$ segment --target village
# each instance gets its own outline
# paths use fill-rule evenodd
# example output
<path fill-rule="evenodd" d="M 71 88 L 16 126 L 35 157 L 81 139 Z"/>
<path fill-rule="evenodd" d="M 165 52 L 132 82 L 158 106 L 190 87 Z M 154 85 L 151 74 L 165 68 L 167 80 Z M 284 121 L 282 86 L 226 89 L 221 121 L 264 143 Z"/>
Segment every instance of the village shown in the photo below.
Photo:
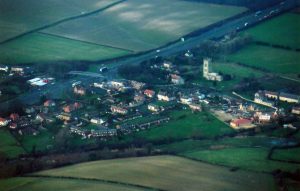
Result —
<path fill-rule="evenodd" d="M 299 96 L 283 92 L 273 92 L 265 90 L 261 90 L 255 93 L 252 100 L 246 99 L 234 92 L 230 95 L 215 90 L 210 88 L 202 88 L 191 86 L 185 87 L 186 82 L 171 61 L 163 60 L 162 62 L 153 64 L 151 68 L 164 71 L 167 75 L 165 79 L 167 80 L 165 85 L 157 85 L 124 79 L 114 79 L 110 80 L 94 79 L 92 83 L 88 82 L 74 81 L 63 99 L 53 99 L 50 97 L 44 97 L 40 103 L 24 107 L 24 114 L 12 113 L 8 116 L 1 116 L 0 121 L 0 127 L 8 129 L 19 136 L 34 135 L 38 135 L 41 130 L 45 130 L 53 124 L 58 125 L 62 128 L 67 128 L 69 132 L 84 139 L 98 137 L 104 140 L 110 137 L 129 134 L 151 128 L 159 128 L 159 126 L 173 120 L 172 116 L 168 116 L 168 111 L 177 110 L 190 110 L 196 112 L 208 111 L 231 128 L 238 130 L 260 128 L 267 124 L 273 124 L 278 122 L 278 120 L 292 116 L 298 116 L 298 121 L 300 116 Z M 209 81 L 215 81 L 222 82 L 223 76 L 215 72 L 211 69 L 212 59 L 206 57 L 203 61 L 203 78 Z M 35 77 L 26 81 L 31 88 L 38 88 L 46 85 L 55 83 L 55 79 L 51 77 Z M 292 111 L 286 111 L 282 108 L 277 107 L 277 102 L 284 102 L 293 105 Z M 21 75 L 25 75 L 25 68 L 11 68 L 10 76 L 16 72 Z M 282 128 L 289 128 L 296 129 L 297 127 L 287 121 L 286 123 L 282 124 Z M 7 66 L 0 69 L 8 72 Z"/>

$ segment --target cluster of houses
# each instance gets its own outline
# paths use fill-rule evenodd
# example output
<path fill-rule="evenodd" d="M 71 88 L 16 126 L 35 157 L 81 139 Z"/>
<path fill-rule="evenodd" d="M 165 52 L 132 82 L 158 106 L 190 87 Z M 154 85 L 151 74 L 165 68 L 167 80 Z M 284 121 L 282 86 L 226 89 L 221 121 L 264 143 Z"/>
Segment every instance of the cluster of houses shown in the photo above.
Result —
<path fill-rule="evenodd" d="M 264 105 L 272 107 L 275 105 L 275 101 L 280 101 L 284 102 L 297 104 L 300 103 L 300 96 L 298 95 L 291 94 L 282 92 L 263 91 L 258 91 L 255 95 L 254 102 Z"/>
<path fill-rule="evenodd" d="M 9 73 L 10 76 L 15 75 L 25 76 L 32 73 L 33 71 L 31 67 L 15 66 L 10 67 L 6 66 L 0 65 L 0 71 L 2 71 L 8 73 Z"/>

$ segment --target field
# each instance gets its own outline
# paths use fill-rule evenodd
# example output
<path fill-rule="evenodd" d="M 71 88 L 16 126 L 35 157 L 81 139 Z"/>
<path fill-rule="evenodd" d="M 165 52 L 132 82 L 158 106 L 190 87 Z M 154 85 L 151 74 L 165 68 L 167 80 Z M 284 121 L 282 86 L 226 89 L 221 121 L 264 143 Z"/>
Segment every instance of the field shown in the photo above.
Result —
<path fill-rule="evenodd" d="M 21 154 L 25 153 L 25 152 L 22 147 L 21 148 L 17 142 L 16 142 L 15 138 L 11 135 L 9 131 L 5 130 L 0 130 L 0 153 L 5 155 L 6 157 L 10 158 L 14 158 Z"/>
<path fill-rule="evenodd" d="M 300 148 L 292 148 L 288 149 L 275 149 L 273 154 L 272 155 L 272 159 L 287 161 L 291 161 L 298 162 L 300 163 Z"/>
<path fill-rule="evenodd" d="M 209 138 L 211 138 L 234 132 L 231 128 L 218 120 L 210 114 L 205 112 L 197 113 L 193 114 L 190 110 L 186 110 L 182 111 L 174 111 L 168 115 L 171 118 L 170 122 L 162 124 L 161 126 L 137 133 L 135 136 L 145 139 L 152 140 L 161 140 L 170 138 L 175 139 L 179 139 L 188 138 L 194 136 L 199 136 Z"/>
<path fill-rule="evenodd" d="M 247 8 L 239 7 L 218 5 L 174 0 L 130 0 L 114 6 L 100 13 L 63 23 L 53 27 L 45 29 L 44 32 L 75 39 L 100 44 L 136 51 L 142 51 L 156 48 L 170 42 L 178 39 L 184 35 L 196 30 L 207 26 L 240 13 L 244 12 Z"/>
<path fill-rule="evenodd" d="M 0 45 L 0 62 L 7 64 L 22 63 L 42 62 L 49 61 L 72 60 L 87 60 L 92 61 L 112 58 L 121 56 L 129 54 L 130 52 L 123 50 L 112 48 L 90 43 L 83 42 L 45 34 L 38 33 L 34 33 L 20 38 L 11 42 Z"/>
<path fill-rule="evenodd" d="M 214 190 L 274 190 L 274 183 L 270 175 L 248 172 L 243 171 L 231 172 L 226 168 L 202 163 L 178 157 L 168 156 L 158 156 L 156 157 L 150 157 L 132 158 L 112 160 L 90 162 L 57 169 L 39 172 L 35 175 L 39 175 L 55 177 L 77 177 L 85 179 L 94 179 L 116 181 L 123 183 L 135 184 L 158 189 L 171 190 L 203 190 L 207 191 Z"/>
<path fill-rule="evenodd" d="M 298 33 L 299 30 L 300 32 L 300 25 L 296 23 L 300 23 L 300 15 L 298 14 L 288 13 L 281 16 L 277 17 L 262 23 L 256 26 L 251 28 L 245 32 L 249 34 L 255 39 L 253 40 L 269 43 L 269 44 L 280 45 L 288 47 L 300 49 L 300 37 Z"/>
<path fill-rule="evenodd" d="M 272 161 L 267 159 L 268 153 L 270 149 L 266 148 L 246 148 L 242 147 L 240 148 L 228 148 L 217 150 L 203 150 L 188 152 L 184 153 L 184 155 L 190 158 L 197 159 L 203 161 L 210 162 L 208 163 L 223 165 L 231 167 L 237 167 L 242 169 L 255 171 L 260 172 L 271 172 L 278 169 L 289 171 L 294 171 L 298 168 L 300 168 L 300 164 L 291 164 L 283 162 Z"/>
<path fill-rule="evenodd" d="M 21 0 L 0 0 L 0 42 L 40 27 L 45 26 L 63 19 L 78 15 L 80 15 L 85 12 L 95 11 L 96 10 L 104 7 L 112 3 L 116 2 L 116 0 L 87 0 L 89 1 L 81 0 L 67 0 L 63 1 L 57 0 L 46 0 L 42 1 L 28 0 L 25 1 Z"/>
<path fill-rule="evenodd" d="M 131 190 L 135 191 L 142 190 L 137 188 L 132 187 L 120 186 L 120 185 L 101 182 L 82 180 L 72 180 L 44 178 L 28 178 L 22 177 L 24 178 L 15 178 L 4 180 L 0 180 L 1 191 L 8 191 L 12 190 L 17 191 L 37 191 L 42 190 L 46 191 L 61 190 L 70 190 L 79 191 L 83 190 L 96 191 L 100 190 L 119 191 L 131 191 Z"/>
<path fill-rule="evenodd" d="M 267 70 L 267 71 L 285 75 L 286 76 L 295 76 L 295 74 L 299 74 L 300 68 L 299 62 L 300 58 L 300 54 L 298 52 L 281 49 L 273 48 L 265 46 L 254 45 L 250 45 L 235 53 L 229 56 L 229 60 L 233 62 L 239 62 L 247 65 L 253 67 L 262 68 Z"/>

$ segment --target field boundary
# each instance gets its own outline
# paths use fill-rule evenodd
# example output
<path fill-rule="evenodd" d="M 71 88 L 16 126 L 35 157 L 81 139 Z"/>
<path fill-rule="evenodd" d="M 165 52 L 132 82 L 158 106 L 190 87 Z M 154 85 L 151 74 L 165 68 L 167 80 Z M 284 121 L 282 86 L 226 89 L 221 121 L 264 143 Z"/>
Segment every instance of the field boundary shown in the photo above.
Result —
<path fill-rule="evenodd" d="M 41 178 L 56 179 L 61 179 L 76 180 L 87 181 L 91 181 L 106 184 L 116 185 L 129 187 L 141 189 L 146 190 L 144 189 L 149 190 L 166 191 L 166 190 L 150 187 L 141 185 L 128 183 L 124 182 L 115 181 L 111 180 L 100 179 L 96 178 L 87 178 L 79 177 L 61 176 L 56 176 L 38 175 L 25 175 L 21 177 L 37 178 Z"/>
<path fill-rule="evenodd" d="M 128 0 L 121 0 L 116 2 L 101 8 L 94 11 L 79 15 L 73 16 L 66 18 L 63 19 L 46 25 L 39 27 L 35 29 L 30 30 L 26 32 L 11 38 L 5 40 L 0 42 L 0 45 L 7 43 L 22 37 L 26 35 L 34 33 L 44 29 L 58 25 L 62 23 L 77 19 L 93 15 L 94 14 L 96 14 L 112 7 L 119 4 L 124 2 Z"/>
<path fill-rule="evenodd" d="M 74 41 L 88 44 L 93 45 L 104 47 L 116 49 L 125 51 L 133 53 L 136 52 L 130 49 L 127 49 L 119 47 L 112 46 L 108 45 L 95 43 L 87 41 L 77 39 L 69 38 L 67 37 L 54 34 L 47 33 L 45 32 L 40 32 L 40 31 L 36 33 L 40 34 L 50 36 L 63 39 L 70 40 Z"/>

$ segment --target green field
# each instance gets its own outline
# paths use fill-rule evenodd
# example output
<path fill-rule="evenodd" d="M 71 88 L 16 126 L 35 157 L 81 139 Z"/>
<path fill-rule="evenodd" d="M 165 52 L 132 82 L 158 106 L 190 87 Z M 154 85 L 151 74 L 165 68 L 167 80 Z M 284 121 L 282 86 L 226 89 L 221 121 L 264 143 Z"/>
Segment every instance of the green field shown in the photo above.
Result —
<path fill-rule="evenodd" d="M 249 66 L 266 69 L 267 71 L 274 72 L 278 74 L 283 74 L 288 76 L 292 76 L 299 73 L 300 69 L 300 63 L 299 65 L 300 58 L 300 54 L 297 52 L 280 49 L 273 48 L 265 46 L 254 45 L 250 45 L 235 53 L 229 56 L 229 60 L 233 62 L 238 62 Z"/>
<path fill-rule="evenodd" d="M 45 191 L 64 190 L 80 191 L 84 190 L 93 191 L 105 190 L 114 191 L 132 191 L 130 190 L 136 191 L 143 190 L 138 188 L 122 186 L 115 184 L 106 183 L 94 181 L 84 180 L 75 180 L 63 179 L 55 178 L 57 179 L 43 178 L 29 178 L 23 177 L 21 178 L 13 178 L 4 180 L 0 180 L 1 191 L 12 191 L 10 190 L 19 191 L 39 191 L 41 190 Z"/>
<path fill-rule="evenodd" d="M 116 0 L 89 0 L 88 3 L 84 0 L 67 0 L 63 1 L 59 0 L 45 0 L 41 1 L 31 0 L 0 0 L 0 42 L 37 28 L 44 26 L 63 19 L 74 16 L 80 15 L 84 12 L 88 12 L 96 10 L 104 7 L 112 3 L 116 2 Z"/>
<path fill-rule="evenodd" d="M 6 64 L 23 63 L 27 63 L 49 61 L 72 60 L 87 60 L 92 61 L 112 58 L 121 56 L 129 54 L 130 52 L 123 50 L 111 48 L 89 43 L 82 42 L 74 40 L 38 33 L 34 33 L 36 34 L 31 34 L 18 39 L 11 42 L 0 45 L 0 63 Z"/>
<path fill-rule="evenodd" d="M 24 154 L 25 152 L 21 146 L 20 148 L 20 146 L 15 139 L 10 133 L 9 131 L 5 130 L 0 130 L 0 153 L 5 154 L 3 155 L 9 158 L 14 158 L 21 154 Z"/>
<path fill-rule="evenodd" d="M 207 191 L 224 190 L 274 190 L 274 181 L 270 175 L 243 171 L 230 172 L 228 168 L 210 165 L 178 157 L 168 156 L 158 156 L 154 157 L 148 157 L 132 158 L 112 160 L 99 161 L 84 163 L 67 167 L 40 172 L 36 175 L 57 176 L 68 176 L 84 178 L 92 178 L 116 181 L 120 182 L 146 186 L 158 189 L 171 190 L 203 190 Z"/>
<path fill-rule="evenodd" d="M 298 14 L 288 13 L 281 16 L 277 17 L 262 23 L 252 28 L 248 29 L 245 33 L 247 33 L 251 35 L 254 39 L 255 40 L 272 44 L 277 45 L 287 46 L 293 48 L 300 48 L 300 38 L 299 34 L 300 28 L 299 22 L 300 24 L 300 15 Z"/>
<path fill-rule="evenodd" d="M 191 32 L 246 11 L 246 8 L 240 7 L 211 4 L 205 4 L 201 3 L 175 0 L 130 0 L 114 6 L 98 14 L 93 15 L 61 24 L 44 30 L 44 32 L 66 37 L 116 47 L 138 51 L 153 49 L 175 40 Z"/>
<path fill-rule="evenodd" d="M 194 114 L 189 110 L 185 110 L 181 111 L 173 111 L 167 116 L 171 117 L 170 122 L 161 125 L 155 128 L 152 128 L 148 130 L 140 132 L 135 134 L 136 137 L 138 137 L 149 140 L 161 140 L 170 138 L 174 139 L 178 139 L 189 138 L 193 136 L 199 136 L 208 138 L 212 138 L 218 136 L 234 132 L 230 127 L 221 122 L 210 114 L 205 112 L 195 113 Z"/>
<path fill-rule="evenodd" d="M 184 157 L 185 156 L 214 164 L 218 164 L 233 167 L 238 167 L 242 169 L 255 171 L 260 172 L 271 172 L 277 169 L 288 171 L 295 171 L 296 169 L 300 169 L 300 164 L 288 164 L 290 163 L 272 161 L 267 159 L 267 156 L 270 149 L 268 148 L 246 148 L 242 147 L 240 148 L 229 148 L 217 150 L 203 150 L 188 152 L 184 153 Z"/>
<path fill-rule="evenodd" d="M 275 149 L 273 155 L 272 153 L 272 158 L 274 159 L 286 161 L 290 161 L 299 162 L 300 164 L 300 148 L 291 148 L 289 149 Z"/>

